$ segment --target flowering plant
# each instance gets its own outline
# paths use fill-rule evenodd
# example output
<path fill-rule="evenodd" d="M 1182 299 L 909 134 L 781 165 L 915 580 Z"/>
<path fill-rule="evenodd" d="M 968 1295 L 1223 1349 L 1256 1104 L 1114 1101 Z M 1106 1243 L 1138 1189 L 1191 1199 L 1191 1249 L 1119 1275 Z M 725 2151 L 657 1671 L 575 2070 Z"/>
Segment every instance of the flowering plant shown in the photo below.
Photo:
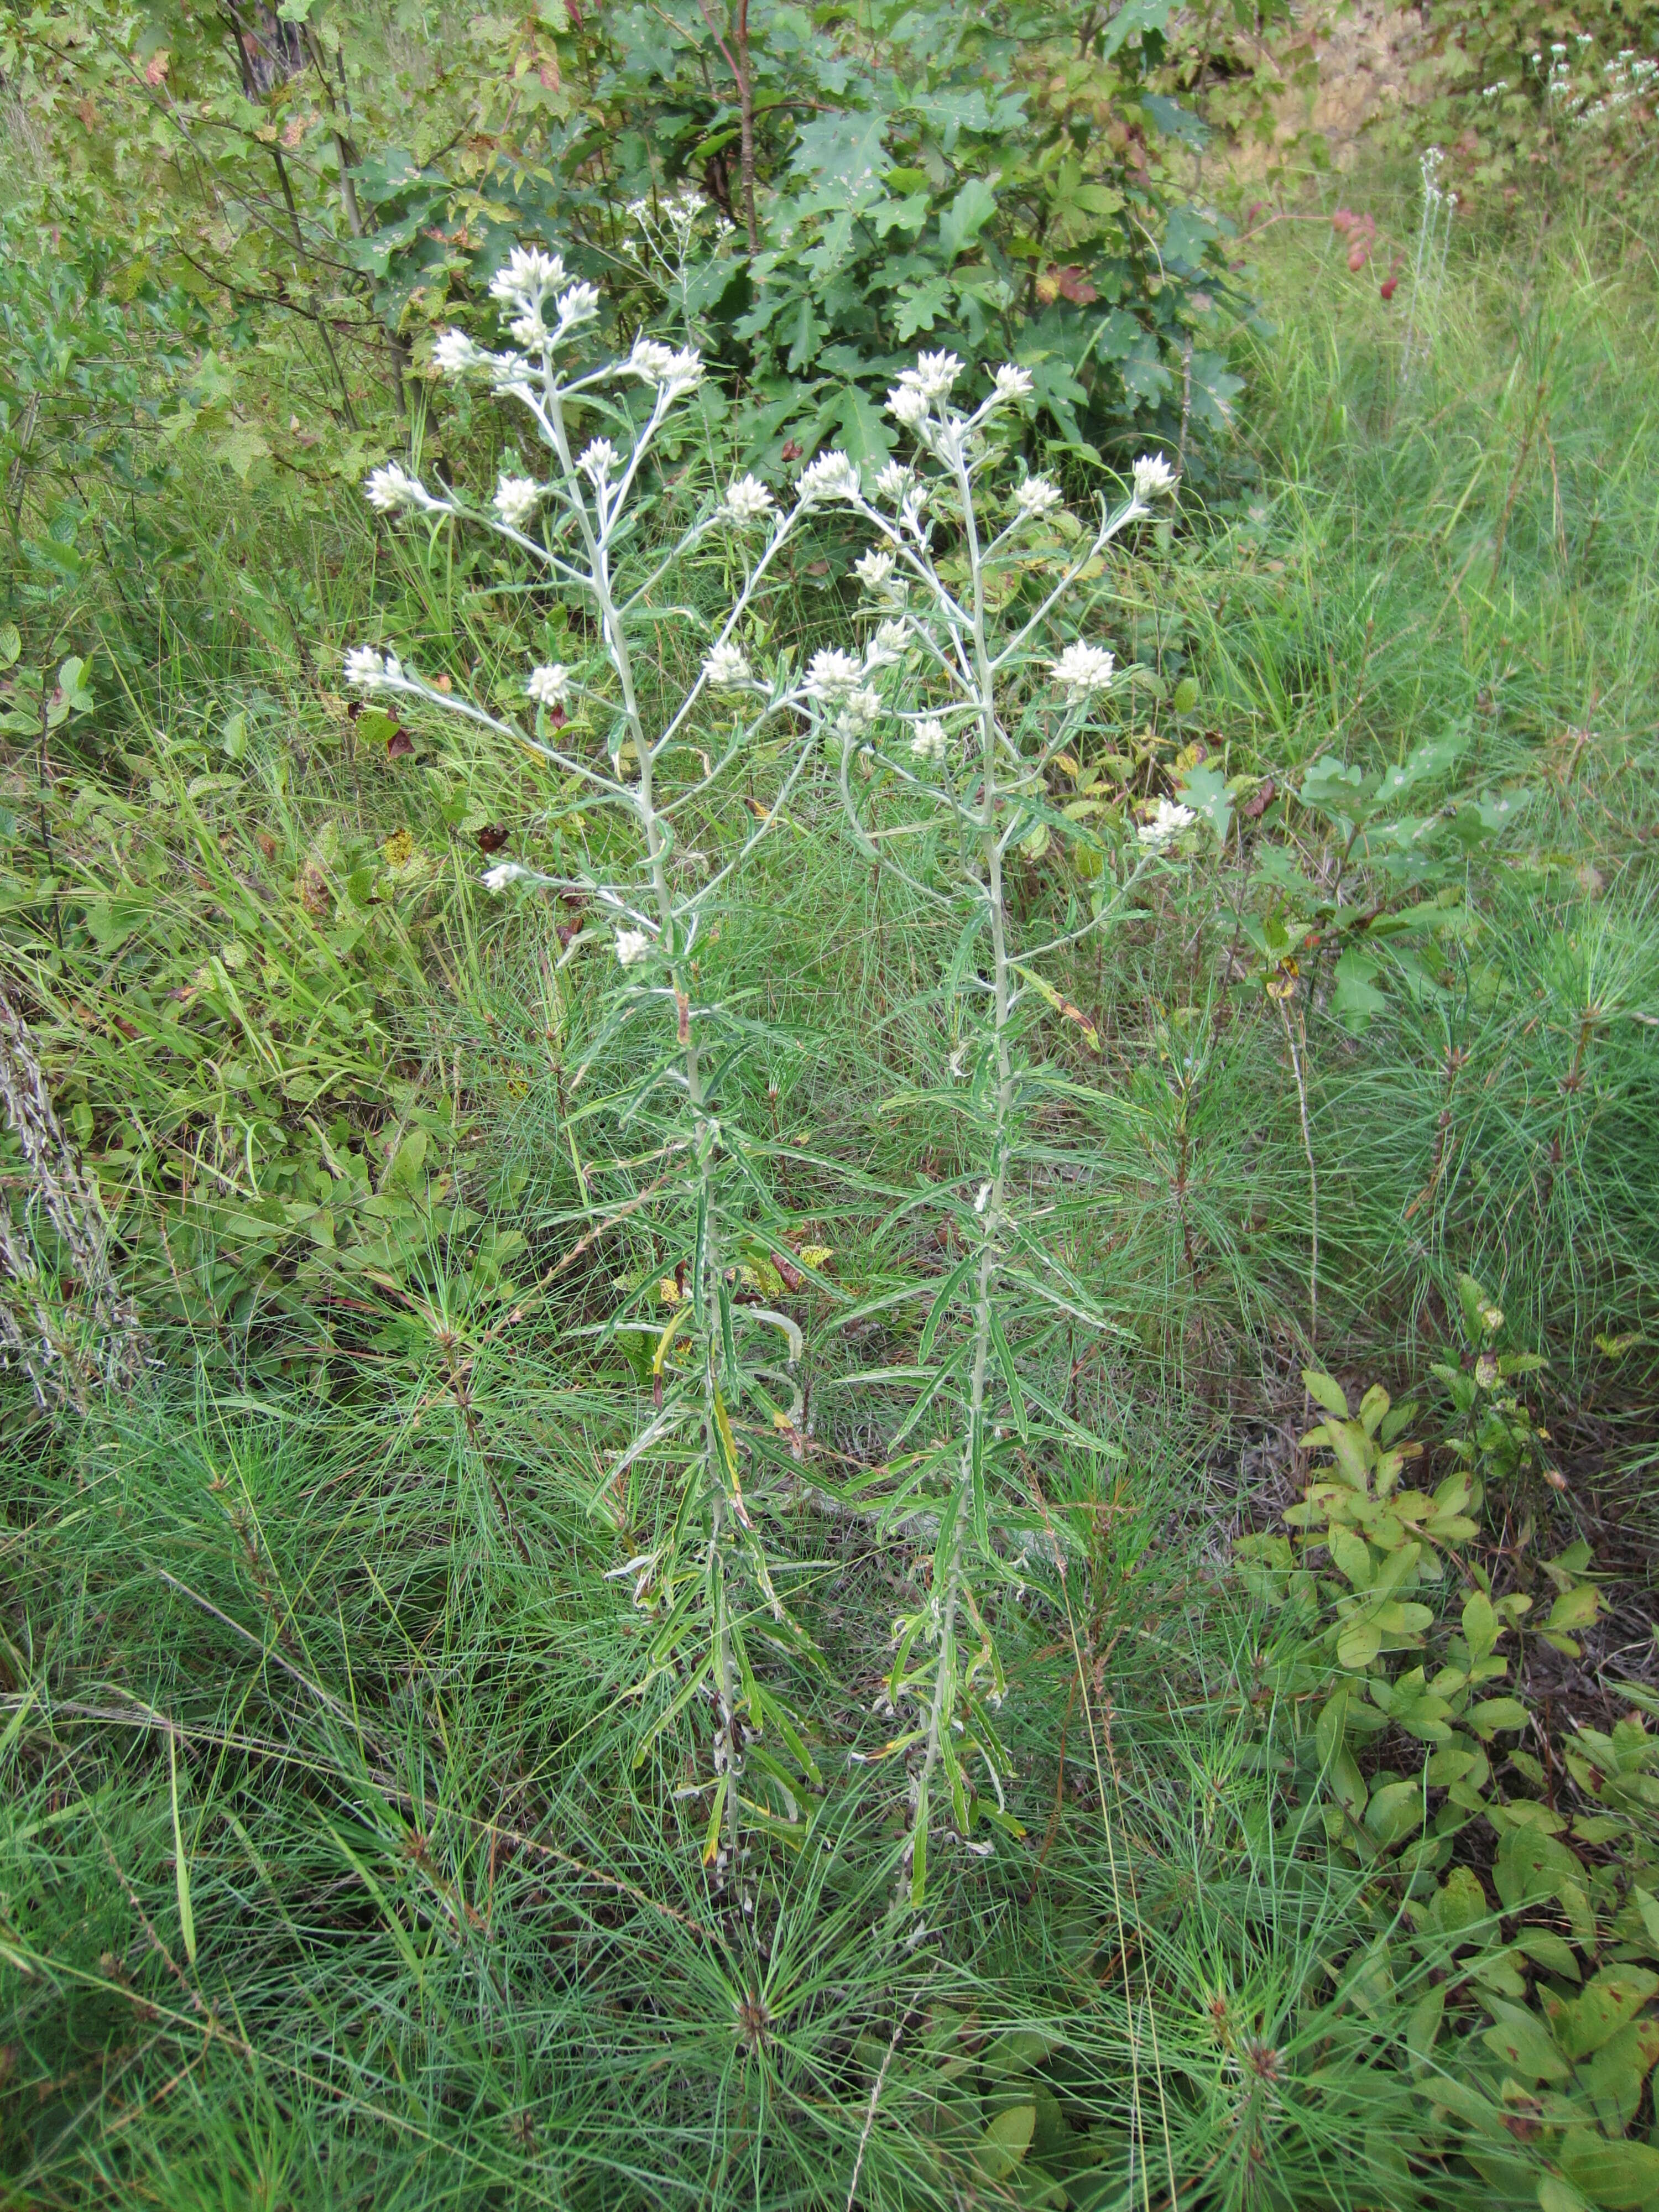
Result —
<path fill-rule="evenodd" d="M 1018 945 L 1005 883 L 1011 853 L 1081 833 L 1047 793 L 1047 775 L 1114 684 L 1114 654 L 1092 638 L 1055 635 L 1070 601 L 1111 542 L 1175 487 L 1175 471 L 1161 454 L 1135 461 L 1129 493 L 1070 556 L 1053 562 L 1039 532 L 1062 501 L 1058 485 L 1030 475 L 1000 491 L 996 421 L 1031 397 L 1032 377 L 1014 364 L 996 369 L 988 397 L 969 413 L 951 404 L 963 362 L 940 350 L 923 353 L 889 394 L 888 411 L 915 441 L 914 458 L 883 468 L 872 501 L 836 454 L 814 465 L 876 535 L 857 568 L 878 622 L 861 658 L 833 647 L 815 656 L 807 688 L 838 761 L 845 817 L 864 853 L 952 914 L 954 949 L 947 995 L 961 1028 L 949 1066 L 966 1088 L 959 1110 L 980 1155 L 972 1202 L 951 1199 L 950 1233 L 965 1254 L 930 1291 L 912 1410 L 889 1445 L 889 1464 L 902 1472 L 889 1510 L 937 1501 L 932 1574 L 925 1601 L 897 1623 L 887 1699 L 908 1718 L 883 1754 L 908 1759 L 912 1806 L 906 1873 L 911 1902 L 921 1903 L 935 1797 L 944 1790 L 955 1833 L 968 1844 L 978 1820 L 1007 1821 L 994 1713 L 1003 1680 L 977 1581 L 996 1569 L 1017 1449 L 1038 1438 L 1075 1443 L 1078 1424 L 1042 1401 L 1019 1371 L 1020 1320 L 1031 1311 L 1105 1327 L 1085 1290 L 1039 1244 L 1014 1205 L 1013 1176 L 1036 1073 L 1025 1042 L 1032 1006 L 1054 1009 L 1093 1031 L 1035 964 L 1105 927 L 1129 883 L 1163 858 L 1195 816 L 1167 799 L 1124 848 L 1120 884 L 1029 945 Z M 903 868 L 872 817 L 890 796 L 949 823 L 964 862 L 947 888 Z M 925 1415 L 945 1431 L 904 1462 L 893 1455 Z M 1059 574 L 1022 601 L 1002 587 L 1036 568 Z M 989 1782 L 994 1804 L 977 1796 L 977 1774 Z"/>
<path fill-rule="evenodd" d="M 667 1225 L 687 1286 L 668 1320 L 624 1314 L 612 1327 L 647 1336 L 652 1407 L 611 1474 L 618 1480 L 651 1454 L 690 1452 L 683 1502 L 659 1544 L 621 1569 L 662 1623 L 650 1657 L 653 1677 L 678 1684 L 640 1746 L 700 1698 L 714 1707 L 714 1771 L 707 1856 L 722 1878 L 737 1874 L 739 1793 L 762 1784 L 788 1820 L 817 1771 L 787 1711 L 749 1663 L 746 1620 L 800 1650 L 805 1642 L 776 1594 L 755 1507 L 746 1497 L 733 1417 L 747 1395 L 769 1407 L 763 1376 L 792 1383 L 802 1339 L 793 1320 L 736 1296 L 728 1234 L 742 1206 L 768 1205 L 724 1085 L 744 1040 L 698 980 L 711 918 L 811 758 L 805 744 L 792 745 L 775 799 L 718 868 L 682 846 L 682 829 L 764 732 L 802 732 L 838 688 L 818 665 L 801 678 L 786 657 L 769 678 L 753 670 L 746 640 L 750 618 L 793 535 L 817 506 L 857 491 L 855 472 L 818 461 L 784 505 L 752 474 L 738 477 L 672 541 L 641 550 L 633 512 L 664 423 L 703 377 L 699 354 L 640 335 L 627 356 L 582 368 L 571 364 L 573 343 L 599 313 L 594 288 L 568 282 L 558 256 L 517 248 L 490 288 L 509 320 L 510 349 L 492 352 L 456 331 L 440 337 L 435 360 L 446 375 L 477 377 L 528 414 L 544 457 L 545 477 L 503 473 L 488 507 L 428 488 L 395 463 L 369 477 L 367 496 L 380 512 L 486 527 L 592 609 L 597 647 L 586 664 L 539 663 L 525 675 L 523 717 L 511 719 L 426 679 L 395 654 L 361 646 L 345 656 L 348 682 L 480 725 L 541 757 L 581 794 L 585 812 L 620 820 L 632 835 L 590 839 L 592 860 L 556 876 L 515 861 L 498 861 L 481 878 L 492 893 L 516 886 L 576 896 L 595 919 L 571 939 L 560 964 L 597 939 L 609 942 L 624 976 L 604 1040 L 636 1017 L 656 1016 L 661 1048 L 623 1103 L 625 1119 L 668 1109 L 665 1146 L 680 1212 Z M 695 548 L 718 534 L 736 585 L 689 684 L 658 708 L 655 660 L 640 650 L 662 617 L 657 590 Z M 598 758 L 576 733 L 597 724 L 608 732 Z M 782 1370 L 757 1363 L 782 1337 Z M 583 435 L 595 416 L 608 434 Z M 776 1814 L 750 1796 L 757 1818 Z"/>

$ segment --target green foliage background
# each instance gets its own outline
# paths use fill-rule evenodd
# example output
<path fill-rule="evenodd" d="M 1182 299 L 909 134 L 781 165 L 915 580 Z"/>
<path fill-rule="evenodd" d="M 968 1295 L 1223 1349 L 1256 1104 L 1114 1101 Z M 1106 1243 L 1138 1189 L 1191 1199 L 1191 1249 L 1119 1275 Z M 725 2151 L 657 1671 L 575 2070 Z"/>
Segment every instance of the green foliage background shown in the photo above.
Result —
<path fill-rule="evenodd" d="M 19 2203 L 1645 2207 L 1658 2200 L 1659 1801 L 1650 1597 L 1658 1163 L 1651 179 L 1626 147 L 1504 216 L 1497 172 L 1418 310 L 1426 367 L 1402 376 L 1397 301 L 1354 270 L 1322 218 L 1239 241 L 1198 191 L 1180 108 L 1237 86 L 1239 26 L 901 11 L 756 14 L 758 252 L 751 266 L 732 76 L 702 16 L 260 18 L 244 73 L 222 21 L 13 11 L 0 420 L 5 521 L 0 949 L 161 1365 L 84 1415 L 36 1408 L 12 1374 L 0 1529 L 0 2185 Z M 522 579 L 442 534 L 391 533 L 356 484 L 388 451 L 482 477 L 511 457 L 424 373 L 431 329 L 475 307 L 514 236 L 557 238 L 602 283 L 619 330 L 690 320 L 720 366 L 711 403 L 653 490 L 665 532 L 710 482 L 885 432 L 872 404 L 918 344 L 1032 366 L 1042 398 L 1030 458 L 1083 491 L 1133 450 L 1185 444 L 1178 520 L 1097 581 L 1091 633 L 1131 672 L 1050 797 L 1109 832 L 1158 796 L 1200 818 L 1107 961 L 1080 957 L 1040 1030 L 1066 1260 L 1115 1325 L 1033 1354 L 1027 1377 L 1108 1448 L 1045 1454 L 994 1599 L 1019 1838 L 939 1850 L 922 1935 L 890 1910 L 902 1777 L 880 1764 L 894 1613 L 915 1601 L 927 1544 L 861 1510 L 872 1502 L 901 1395 L 844 1379 L 913 1358 L 936 1281 L 955 1263 L 900 1209 L 959 1171 L 951 1039 L 923 904 L 856 860 L 812 783 L 725 925 L 720 957 L 769 1048 L 743 1077 L 793 1241 L 743 1261 L 805 1331 L 804 1456 L 749 1429 L 742 1449 L 775 1468 L 769 1516 L 823 1674 L 776 1662 L 823 1778 L 800 1849 L 757 1832 L 754 1911 L 712 1891 L 702 1864 L 707 1731 L 683 1715 L 636 1761 L 647 1620 L 620 1569 L 656 1540 L 662 1487 L 640 1466 L 614 1476 L 649 1391 L 617 1313 L 670 1265 L 649 1207 L 657 1167 L 609 1103 L 626 1089 L 610 956 L 552 902 L 510 911 L 479 892 L 485 849 L 552 866 L 566 795 L 489 738 L 349 712 L 339 654 L 361 637 L 413 641 L 430 673 L 483 695 L 573 634 Z M 629 198 L 676 178 L 709 180 L 738 222 L 676 295 L 620 252 Z M 843 635 L 855 548 L 829 528 L 802 550 L 787 619 L 805 645 Z M 1017 896 L 1034 921 L 1089 894 L 1087 844 L 1032 842 Z M 1414 179 L 1363 169 L 1342 191 L 1407 241 Z M 2 1168 L 67 1332 L 79 1290 Z M 694 612 L 719 605 L 717 564 L 681 580 Z M 820 1278 L 792 1288 L 776 1264 L 812 1248 Z"/>

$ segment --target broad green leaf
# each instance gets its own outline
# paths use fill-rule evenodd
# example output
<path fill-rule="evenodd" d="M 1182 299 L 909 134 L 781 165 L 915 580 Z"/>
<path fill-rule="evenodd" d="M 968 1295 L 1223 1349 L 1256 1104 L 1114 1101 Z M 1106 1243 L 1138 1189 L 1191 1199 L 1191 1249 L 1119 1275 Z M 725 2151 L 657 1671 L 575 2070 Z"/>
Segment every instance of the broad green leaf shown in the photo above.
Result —
<path fill-rule="evenodd" d="M 884 464 L 896 443 L 895 434 L 868 395 L 859 385 L 850 383 L 843 398 L 838 418 L 843 449 L 856 465 L 870 464 L 877 468 Z"/>
<path fill-rule="evenodd" d="M 1369 954 L 1352 945 L 1343 951 L 1337 960 L 1332 1009 L 1347 1029 L 1355 1033 L 1363 1030 L 1372 1016 L 1385 1011 L 1389 1004 L 1385 994 L 1375 988 L 1375 979 L 1381 971 L 1381 963 Z"/>
<path fill-rule="evenodd" d="M 1494 2025 L 1482 2033 L 1481 2041 L 1498 2056 L 1502 2063 L 1525 2081 L 1565 2081 L 1570 2071 L 1567 2059 L 1542 2025 L 1530 2012 L 1493 1997 L 1486 2001 L 1494 2017 Z"/>
<path fill-rule="evenodd" d="M 939 318 L 945 313 L 954 289 L 948 276 L 939 274 L 917 285 L 906 285 L 901 291 L 895 308 L 894 333 L 901 343 L 907 343 L 921 331 L 932 330 Z M 889 447 L 894 442 L 890 435 Z"/>
<path fill-rule="evenodd" d="M 1339 1662 L 1346 1671 L 1361 1672 L 1374 1661 L 1381 1648 L 1382 1632 L 1373 1622 L 1361 1621 L 1346 1626 L 1339 1638 L 1336 1650 Z"/>
<path fill-rule="evenodd" d="M 1462 1615 L 1463 1630 L 1472 1656 L 1477 1659 L 1483 1657 L 1492 1649 L 1498 1638 L 1498 1626 L 1490 1600 L 1484 1593 L 1476 1591 L 1465 1601 Z"/>
<path fill-rule="evenodd" d="M 1232 802 L 1221 772 L 1206 762 L 1188 769 L 1184 781 L 1177 787 L 1179 798 L 1203 819 L 1215 836 L 1218 845 L 1224 847 L 1231 824 Z"/>
<path fill-rule="evenodd" d="M 1659 2020 L 1632 2021 L 1613 2036 L 1589 2063 L 1579 2066 L 1578 2075 L 1595 2108 L 1598 2120 L 1607 2134 L 1620 2135 L 1631 2125 L 1640 2101 L 1643 2085 L 1659 2055 Z"/>
<path fill-rule="evenodd" d="M 1659 1989 L 1659 1975 L 1646 1968 L 1626 1964 L 1606 1967 L 1598 1972 L 1579 1996 L 1565 2003 L 1556 2023 L 1556 2036 L 1570 2057 L 1580 2058 L 1597 2051 L 1639 2013 L 1642 2007 Z"/>
<path fill-rule="evenodd" d="M 1310 1397 L 1326 1412 L 1339 1419 L 1346 1420 L 1349 1410 L 1346 1398 L 1339 1384 L 1328 1374 L 1315 1369 L 1303 1369 L 1302 1380 Z"/>
<path fill-rule="evenodd" d="M 1556 2156 L 1564 2175 L 1595 2205 L 1612 2212 L 1634 2212 L 1659 2193 L 1659 2148 L 1632 2140 L 1614 2142 L 1589 2129 L 1571 2129 L 1561 2141 Z"/>
<path fill-rule="evenodd" d="M 1478 1876 L 1469 1868 L 1453 1868 L 1431 1903 L 1435 1918 L 1443 1935 L 1456 1936 L 1491 1917 L 1491 1911 Z"/>
<path fill-rule="evenodd" d="M 1467 1717 L 1468 1724 L 1485 1740 L 1499 1731 L 1510 1732 L 1521 1730 L 1528 1725 L 1529 1716 L 1525 1707 L 1514 1698 L 1501 1698 L 1485 1701 L 1473 1707 Z"/>
<path fill-rule="evenodd" d="M 1581 1583 L 1557 1598 L 1552 1606 L 1547 1622 L 1548 1630 L 1558 1632 L 1570 1632 L 1592 1626 L 1597 1617 L 1600 1601 L 1599 1592 L 1593 1583 Z"/>
<path fill-rule="evenodd" d="M 876 198 L 882 190 L 879 181 L 887 166 L 883 138 L 890 118 L 881 109 L 817 115 L 799 126 L 792 165 L 793 172 L 830 180 L 842 180 L 852 187 L 865 187 L 865 197 Z"/>
<path fill-rule="evenodd" d="M 1413 1778 L 1383 1785 L 1373 1791 L 1364 1814 L 1364 1825 L 1382 1849 L 1387 1849 L 1420 1829 L 1424 1816 L 1424 1796 L 1421 1784 Z"/>
<path fill-rule="evenodd" d="M 1358 1590 L 1369 1589 L 1375 1580 L 1375 1569 L 1369 1547 L 1362 1537 L 1344 1527 L 1334 1526 L 1328 1535 L 1328 1546 L 1333 1563 L 1353 1588 Z"/>
<path fill-rule="evenodd" d="M 1445 2003 L 1445 1987 L 1442 1985 L 1431 1988 L 1413 2007 L 1407 2022 L 1406 2039 L 1408 2058 L 1413 2073 L 1421 2073 L 1430 2063 L 1431 2055 L 1443 2021 Z"/>
<path fill-rule="evenodd" d="M 1036 2125 L 1036 2114 L 1034 2103 L 1024 2103 L 1012 2106 L 990 2120 L 973 2149 L 974 2162 L 981 2175 L 990 2183 L 1004 2180 L 1022 2163 L 1030 2145 Z"/>
<path fill-rule="evenodd" d="M 948 262 L 953 262 L 975 238 L 997 210 L 995 195 L 989 183 L 981 178 L 969 178 L 960 188 L 940 217 L 940 240 Z"/>

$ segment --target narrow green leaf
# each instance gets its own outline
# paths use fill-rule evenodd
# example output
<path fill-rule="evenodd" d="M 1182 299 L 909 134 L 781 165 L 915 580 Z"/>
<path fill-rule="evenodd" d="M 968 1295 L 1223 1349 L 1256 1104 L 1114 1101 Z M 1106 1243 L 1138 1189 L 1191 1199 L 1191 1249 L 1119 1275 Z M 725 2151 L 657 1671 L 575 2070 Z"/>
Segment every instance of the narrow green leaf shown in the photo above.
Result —
<path fill-rule="evenodd" d="M 169 1731 L 168 1747 L 172 1819 L 174 1843 L 175 1886 L 182 1936 L 187 1959 L 192 1968 L 197 1962 L 197 1942 L 191 1895 L 189 1869 L 180 1820 L 174 1735 Z"/>

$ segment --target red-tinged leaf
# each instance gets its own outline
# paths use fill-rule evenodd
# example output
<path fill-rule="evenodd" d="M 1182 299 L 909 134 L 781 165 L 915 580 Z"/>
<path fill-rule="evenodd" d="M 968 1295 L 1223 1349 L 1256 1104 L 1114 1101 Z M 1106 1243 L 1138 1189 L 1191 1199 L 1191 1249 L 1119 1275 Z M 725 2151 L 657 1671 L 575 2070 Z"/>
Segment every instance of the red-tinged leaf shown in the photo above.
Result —
<path fill-rule="evenodd" d="M 1099 295 L 1081 265 L 1051 264 L 1036 282 L 1036 294 L 1040 301 L 1047 305 L 1062 298 L 1076 305 L 1085 306 L 1095 302 Z"/>
<path fill-rule="evenodd" d="M 413 741 L 403 726 L 396 725 L 386 740 L 386 753 L 388 761 L 413 754 L 414 750 Z"/>
<path fill-rule="evenodd" d="M 509 831 L 499 823 L 489 823 L 480 828 L 476 834 L 476 842 L 480 850 L 487 855 L 500 851 L 508 842 Z"/>
<path fill-rule="evenodd" d="M 1273 778 L 1268 778 L 1242 804 L 1239 811 L 1249 819 L 1258 820 L 1276 795 L 1276 785 Z"/>

